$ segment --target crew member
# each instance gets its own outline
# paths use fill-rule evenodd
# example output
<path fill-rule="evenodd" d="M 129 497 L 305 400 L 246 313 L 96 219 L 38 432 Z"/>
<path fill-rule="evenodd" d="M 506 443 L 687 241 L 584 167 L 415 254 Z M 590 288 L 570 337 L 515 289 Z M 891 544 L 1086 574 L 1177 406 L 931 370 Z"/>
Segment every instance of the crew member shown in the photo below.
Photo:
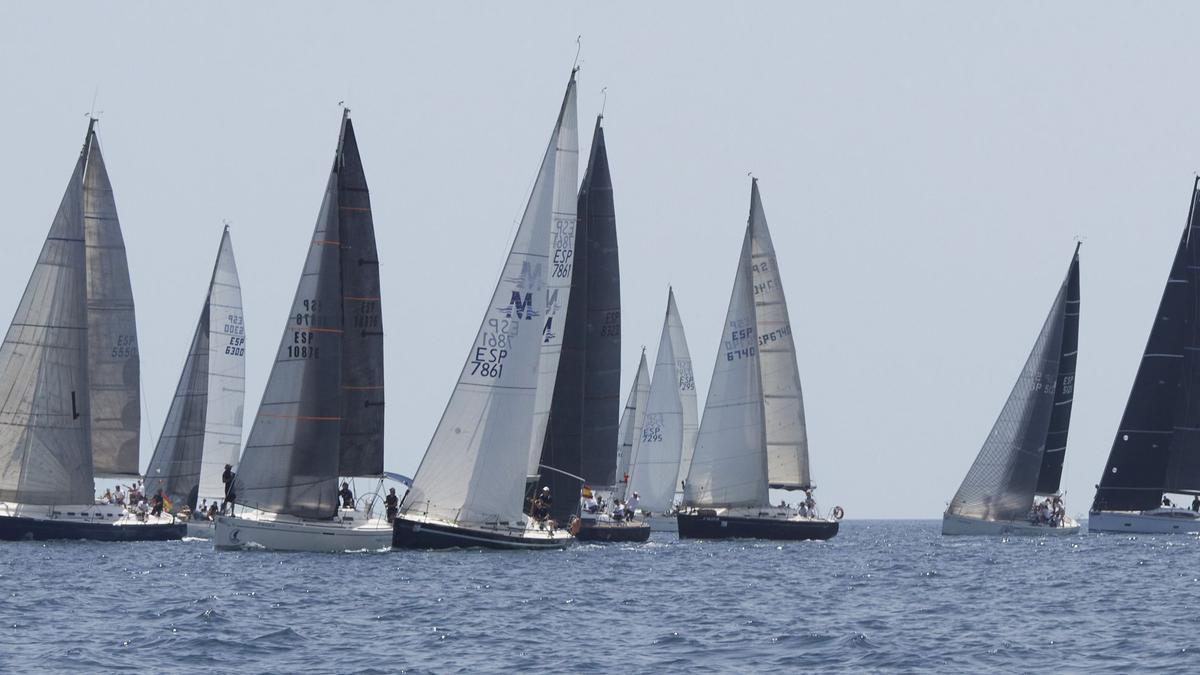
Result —
<path fill-rule="evenodd" d="M 394 488 L 390 488 L 389 493 L 385 498 L 386 516 L 386 520 L 390 523 L 394 521 L 398 513 L 399 499 Z"/>
<path fill-rule="evenodd" d="M 227 505 L 229 510 L 229 515 L 233 515 L 233 507 L 235 503 L 236 497 L 234 482 L 236 475 L 230 464 L 226 464 L 222 476 L 222 481 L 224 485 L 224 499 L 221 505 L 221 514 L 225 515 Z"/>
<path fill-rule="evenodd" d="M 354 509 L 354 499 L 352 491 L 351 491 L 347 482 L 342 482 L 341 489 L 338 493 L 342 500 L 342 508 L 347 509 Z"/>

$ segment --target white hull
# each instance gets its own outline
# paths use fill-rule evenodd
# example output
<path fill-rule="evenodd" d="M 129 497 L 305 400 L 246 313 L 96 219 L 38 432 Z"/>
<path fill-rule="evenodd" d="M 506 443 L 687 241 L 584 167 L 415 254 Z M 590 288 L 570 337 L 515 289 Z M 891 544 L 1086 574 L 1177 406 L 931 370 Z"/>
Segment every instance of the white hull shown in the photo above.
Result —
<path fill-rule="evenodd" d="M 1088 531 L 1094 533 L 1180 534 L 1200 532 L 1200 514 L 1189 510 L 1174 508 L 1165 508 L 1142 512 L 1090 512 L 1088 519 Z"/>
<path fill-rule="evenodd" d="M 1064 525 L 1060 527 L 1052 527 L 1046 524 L 1036 524 L 1025 521 L 997 521 L 953 515 L 946 513 L 943 518 L 942 535 L 1004 536 L 1067 536 L 1079 534 L 1080 525 L 1069 517 L 1065 518 Z"/>
<path fill-rule="evenodd" d="M 242 549 L 247 548 L 294 552 L 333 552 L 387 549 L 391 545 L 392 527 L 382 517 L 368 518 L 357 512 L 343 510 L 336 519 L 316 521 L 269 513 L 251 511 L 238 516 L 218 516 L 214 529 L 214 546 L 220 550 Z"/>
<path fill-rule="evenodd" d="M 187 536 L 191 538 L 212 539 L 214 536 L 214 531 L 215 525 L 214 521 L 203 520 L 197 521 L 187 521 Z"/>

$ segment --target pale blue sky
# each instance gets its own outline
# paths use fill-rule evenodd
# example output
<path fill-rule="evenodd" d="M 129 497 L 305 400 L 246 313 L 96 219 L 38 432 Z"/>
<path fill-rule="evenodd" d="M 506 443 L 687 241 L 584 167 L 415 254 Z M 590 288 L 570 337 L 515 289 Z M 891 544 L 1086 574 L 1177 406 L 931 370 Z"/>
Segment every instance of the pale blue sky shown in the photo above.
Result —
<path fill-rule="evenodd" d="M 842 504 L 850 517 L 938 517 L 968 468 L 1018 374 L 1069 262 L 1075 236 L 1083 236 L 1080 369 L 1065 480 L 1070 511 L 1085 512 L 1125 401 L 1188 206 L 1193 173 L 1200 165 L 1198 7 L 1190 4 L 1040 3 L 354 3 L 54 3 L 0 3 L 0 191 L 8 235 L 0 262 L 0 318 L 11 317 L 77 155 L 93 94 L 98 88 L 99 129 L 125 233 L 137 306 L 146 409 L 141 456 L 148 462 L 200 307 L 224 219 L 228 219 L 242 276 L 248 337 L 247 432 L 292 296 L 336 141 L 340 99 L 351 105 L 372 196 L 382 263 L 388 388 L 387 466 L 413 472 L 439 418 L 490 294 L 558 108 L 579 35 L 584 35 L 579 95 L 582 158 L 607 86 L 607 137 L 615 187 L 623 281 L 625 396 L 641 344 L 654 353 L 669 284 L 674 284 L 704 399 L 748 209 L 748 170 L 758 175 L 797 337 L 818 496 L 824 507 Z"/>

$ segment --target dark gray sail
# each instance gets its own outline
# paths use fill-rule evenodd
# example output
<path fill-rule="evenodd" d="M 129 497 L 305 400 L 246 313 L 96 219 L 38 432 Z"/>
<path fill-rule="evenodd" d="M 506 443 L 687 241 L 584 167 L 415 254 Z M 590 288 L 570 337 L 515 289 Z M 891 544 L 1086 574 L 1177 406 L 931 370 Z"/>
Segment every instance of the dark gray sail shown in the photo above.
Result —
<path fill-rule="evenodd" d="M 380 294 L 379 263 L 368 189 L 351 120 L 347 118 L 344 125 L 340 168 L 337 172 L 337 188 L 343 318 L 341 387 L 343 396 L 339 472 L 343 476 L 378 476 L 383 474 L 384 432 L 384 388 L 383 327 Z"/>
<path fill-rule="evenodd" d="M 1194 185 L 1190 210 L 1131 391 L 1090 510 L 1138 511 L 1156 508 L 1168 486 L 1174 491 L 1199 490 L 1200 482 L 1193 472 L 1191 485 L 1186 487 L 1171 477 L 1170 467 L 1187 470 L 1189 462 L 1182 456 L 1197 453 L 1195 432 L 1176 428 L 1184 424 L 1197 425 L 1197 420 L 1187 421 L 1184 413 L 1192 391 L 1200 390 L 1187 376 L 1194 376 L 1198 343 L 1195 335 L 1200 286 L 1196 277 L 1197 253 L 1193 240 L 1200 186 L 1200 178 Z"/>
<path fill-rule="evenodd" d="M 86 247 L 90 409 L 91 413 L 91 442 L 95 474 L 136 476 L 139 472 L 140 395 L 139 361 L 134 306 L 125 249 L 112 190 L 98 142 L 93 131 L 89 159 L 85 170 L 83 188 L 83 213 Z"/>
<path fill-rule="evenodd" d="M 379 312 L 378 264 L 366 188 L 347 110 L 343 120 L 334 162 L 303 271 L 274 364 L 237 473 L 238 502 L 266 511 L 315 519 L 336 516 L 338 475 L 382 474 L 382 324 Z M 344 455 L 349 466 L 340 465 Z"/>
<path fill-rule="evenodd" d="M 553 469 L 541 469 L 539 486 L 548 486 L 556 497 L 551 515 L 561 523 L 578 510 L 579 481 L 559 471 L 579 476 L 592 485 L 613 484 L 616 464 L 620 376 L 620 280 L 614 204 L 601 116 L 597 118 L 588 164 L 578 195 L 573 274 L 556 384 L 540 464 Z"/>
<path fill-rule="evenodd" d="M 88 324 L 86 292 L 87 284 L 83 215 L 84 174 L 94 145 L 93 120 L 89 127 L 85 143 L 58 210 L 0 349 L 0 382 L 6 394 L 0 401 L 0 500 L 30 504 L 90 504 L 94 500 L 88 386 L 87 348 Z"/>
<path fill-rule="evenodd" d="M 1036 494 L 1051 495 L 1059 491 L 1068 438 L 1074 391 L 1077 359 L 1080 298 L 1078 244 L 1067 276 L 1067 295 L 1063 323 L 1063 330 L 1058 369 L 1057 384 L 1053 408 L 1046 439 L 1046 445 L 1038 478 Z"/>
<path fill-rule="evenodd" d="M 1036 342 L 1008 399 L 983 446 L 948 508 L 950 514 L 989 520 L 1015 520 L 1025 518 L 1029 513 L 1038 482 L 1055 402 L 1059 392 L 1059 361 L 1061 357 L 1070 281 L 1077 268 L 1077 253 L 1073 258 L 1068 276 L 1062 283 Z"/>

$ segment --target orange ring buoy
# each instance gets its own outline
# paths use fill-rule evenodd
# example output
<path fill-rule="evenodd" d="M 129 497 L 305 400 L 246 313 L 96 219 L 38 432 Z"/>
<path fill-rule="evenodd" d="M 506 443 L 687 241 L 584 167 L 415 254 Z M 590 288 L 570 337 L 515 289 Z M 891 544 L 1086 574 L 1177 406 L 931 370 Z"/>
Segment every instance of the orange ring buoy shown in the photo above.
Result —
<path fill-rule="evenodd" d="M 836 506 L 833 510 L 832 514 L 835 519 L 839 521 L 844 518 L 844 509 L 840 506 Z"/>

